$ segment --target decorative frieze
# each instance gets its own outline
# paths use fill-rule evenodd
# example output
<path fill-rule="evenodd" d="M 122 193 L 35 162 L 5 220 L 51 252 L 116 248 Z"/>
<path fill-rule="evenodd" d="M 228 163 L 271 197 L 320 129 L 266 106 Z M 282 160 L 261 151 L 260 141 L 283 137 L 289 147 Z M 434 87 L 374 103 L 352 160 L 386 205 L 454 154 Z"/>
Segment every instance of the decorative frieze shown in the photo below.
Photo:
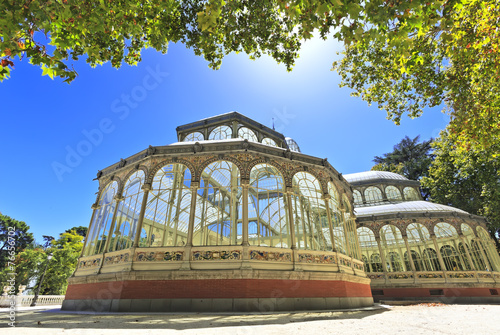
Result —
<path fill-rule="evenodd" d="M 388 274 L 388 279 L 407 279 L 413 279 L 414 277 L 414 275 L 410 273 L 400 273 L 396 274 Z"/>
<path fill-rule="evenodd" d="M 338 261 L 340 265 L 346 266 L 351 268 L 352 264 L 351 260 L 343 257 L 339 257 Z"/>
<path fill-rule="evenodd" d="M 447 275 L 450 278 L 459 278 L 457 279 L 466 278 L 475 278 L 475 274 L 472 272 L 448 272 Z"/>
<path fill-rule="evenodd" d="M 85 269 L 96 267 L 99 267 L 101 262 L 101 258 L 95 258 L 97 259 L 84 260 L 80 260 L 78 267 L 78 268 Z"/>
<path fill-rule="evenodd" d="M 328 264 L 335 264 L 337 263 L 335 255 L 317 255 L 308 253 L 302 254 L 303 253 L 299 254 L 299 262 L 307 263 Z"/>
<path fill-rule="evenodd" d="M 479 273 L 477 274 L 479 278 L 490 278 L 490 279 L 492 278 L 492 274 L 488 273 Z M 499 277 L 500 279 L 500 275 L 495 275 L 495 277 Z"/>
<path fill-rule="evenodd" d="M 159 251 L 153 252 L 155 251 L 151 252 L 138 252 L 135 257 L 136 262 L 137 261 L 182 261 L 183 257 L 183 251 Z"/>
<path fill-rule="evenodd" d="M 291 253 L 287 252 L 274 252 L 264 251 L 254 250 L 250 250 L 250 259 L 254 260 L 265 261 L 289 262 L 293 261 L 292 260 L 292 257 Z"/>
<path fill-rule="evenodd" d="M 213 260 L 240 260 L 241 258 L 241 251 L 239 250 L 230 250 L 232 251 L 224 250 L 217 250 L 215 251 L 193 251 L 192 254 L 192 260 L 196 261 Z"/>
<path fill-rule="evenodd" d="M 368 278 L 370 278 L 372 280 L 383 280 L 385 279 L 385 275 L 383 274 L 368 274 Z"/>
<path fill-rule="evenodd" d="M 364 264 L 356 263 L 358 262 L 353 262 L 353 267 L 358 270 L 363 271 L 364 271 Z"/>
<path fill-rule="evenodd" d="M 121 263 L 128 262 L 129 260 L 129 253 L 123 253 L 123 254 L 108 256 L 105 257 L 104 261 L 104 265 L 116 264 Z"/>
<path fill-rule="evenodd" d="M 420 273 L 416 276 L 419 278 L 428 279 L 440 278 L 444 278 L 442 273 Z"/>

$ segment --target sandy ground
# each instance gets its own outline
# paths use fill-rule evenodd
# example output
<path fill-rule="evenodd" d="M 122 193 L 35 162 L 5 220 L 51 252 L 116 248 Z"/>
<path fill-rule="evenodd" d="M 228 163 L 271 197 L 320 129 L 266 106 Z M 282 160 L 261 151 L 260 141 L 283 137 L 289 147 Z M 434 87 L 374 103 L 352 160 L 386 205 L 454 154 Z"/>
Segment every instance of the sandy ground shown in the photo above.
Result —
<path fill-rule="evenodd" d="M 312 334 L 316 335 L 329 334 L 457 334 L 500 334 L 500 325 L 498 321 L 500 314 L 500 305 L 463 305 L 421 304 L 420 305 L 402 306 L 379 305 L 374 308 L 359 310 L 319 312 L 306 312 L 255 314 L 231 314 L 227 313 L 211 314 L 202 313 L 198 314 L 155 313 L 139 314 L 89 314 L 61 312 L 59 307 L 33 309 L 21 308 L 16 313 L 16 328 L 7 326 L 8 309 L 0 309 L 0 334 L 86 334 L 90 335 L 131 334 L 214 334 L 221 335 L 228 334 L 235 335 L 258 334 Z"/>

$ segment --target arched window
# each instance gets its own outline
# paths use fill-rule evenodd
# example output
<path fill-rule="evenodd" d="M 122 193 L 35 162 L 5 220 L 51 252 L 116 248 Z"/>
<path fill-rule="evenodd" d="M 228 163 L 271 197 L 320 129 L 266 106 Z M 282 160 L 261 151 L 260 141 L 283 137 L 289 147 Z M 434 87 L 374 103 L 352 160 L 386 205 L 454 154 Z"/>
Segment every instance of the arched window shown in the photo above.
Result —
<path fill-rule="evenodd" d="M 377 253 L 375 253 L 371 255 L 370 259 L 371 263 L 371 267 L 374 273 L 375 272 L 384 272 L 380 255 Z"/>
<path fill-rule="evenodd" d="M 162 167 L 154 176 L 152 187 L 147 202 L 143 223 L 143 228 L 148 236 L 145 242 L 141 237 L 142 246 L 160 247 L 163 246 L 183 246 L 187 241 L 187 235 L 191 197 L 191 171 L 183 164 L 174 163 Z"/>
<path fill-rule="evenodd" d="M 414 188 L 410 187 L 405 187 L 403 190 L 405 200 L 411 200 L 413 201 L 420 200 L 420 198 L 417 192 Z"/>
<path fill-rule="evenodd" d="M 408 243 L 410 248 L 412 252 L 412 257 L 414 256 L 413 252 L 420 257 L 421 254 L 421 259 L 417 262 L 416 258 L 412 258 L 417 271 L 436 271 L 440 269 L 439 262 L 436 252 L 432 249 L 433 243 L 429 232 L 427 228 L 421 224 L 417 223 L 412 223 L 407 226 L 406 232 L 407 232 Z M 422 270 L 417 270 L 419 268 Z"/>
<path fill-rule="evenodd" d="M 344 215 L 344 224 L 346 236 L 346 241 L 349 247 L 349 256 L 360 260 L 361 254 L 356 229 L 356 224 L 354 219 L 352 215 L 352 209 L 351 204 L 345 192 L 342 196 L 343 206 L 345 210 Z"/>
<path fill-rule="evenodd" d="M 118 182 L 114 181 L 106 186 L 103 190 L 98 204 L 99 208 L 95 209 L 93 221 L 90 226 L 87 239 L 88 239 L 85 249 L 84 255 L 91 255 L 103 253 L 106 242 L 116 206 L 116 201 L 114 198 L 117 192 L 118 186 Z"/>
<path fill-rule="evenodd" d="M 420 256 L 416 251 L 412 250 L 411 251 L 411 257 L 416 271 L 423 271 L 423 265 L 422 260 Z M 404 253 L 404 260 L 407 271 L 411 271 L 412 269 L 409 256 L 407 251 L 405 252 Z"/>
<path fill-rule="evenodd" d="M 382 247 L 386 253 L 387 270 L 390 272 L 405 271 L 402 261 L 402 252 L 406 247 L 400 231 L 396 226 L 392 225 L 386 225 L 381 228 L 380 233 L 381 243 Z"/>
<path fill-rule="evenodd" d="M 109 246 L 108 251 L 120 250 L 132 247 L 134 240 L 136 231 L 144 193 L 142 187 L 145 178 L 145 174 L 141 169 L 131 175 L 126 182 L 123 193 L 123 200 L 119 203 L 114 231 Z"/>
<path fill-rule="evenodd" d="M 457 252 L 458 248 L 459 237 L 456 229 L 451 225 L 445 222 L 440 222 L 435 225 L 434 230 L 443 260 L 445 264 L 446 270 L 451 271 L 465 270 L 466 268 L 464 259 L 462 259 L 461 255 Z"/>
<path fill-rule="evenodd" d="M 296 244 L 298 248 L 310 250 L 331 250 L 332 246 L 332 241 L 330 241 L 329 226 L 321 188 L 319 181 L 311 174 L 306 172 L 299 172 L 294 175 L 292 182 L 293 190 L 292 201 L 292 205 L 294 213 L 294 220 Z"/>
<path fill-rule="evenodd" d="M 238 131 L 238 137 L 241 138 L 249 140 L 247 141 L 258 142 L 258 139 L 254 131 L 246 127 L 240 127 Z"/>
<path fill-rule="evenodd" d="M 369 187 L 364 191 L 365 197 L 367 204 L 375 204 L 381 202 L 382 202 L 383 198 L 382 193 L 379 188 L 372 186 L 370 187 Z"/>
<path fill-rule="evenodd" d="M 262 144 L 263 144 L 271 146 L 278 147 L 277 143 L 272 139 L 270 138 L 263 138 L 262 140 Z"/>
<path fill-rule="evenodd" d="M 458 234 L 456 230 L 453 226 L 449 224 L 444 222 L 440 222 L 435 225 L 434 230 L 435 234 L 438 239 L 454 238 L 458 238 Z"/>
<path fill-rule="evenodd" d="M 481 251 L 481 247 L 476 239 L 471 240 L 471 256 L 474 262 L 474 264 L 477 270 L 481 271 L 482 270 L 487 270 L 487 267 L 483 258 Z"/>
<path fill-rule="evenodd" d="M 450 271 L 455 271 L 464 270 L 459 256 L 455 248 L 449 245 L 445 245 L 441 247 L 440 252 L 447 270 Z"/>
<path fill-rule="evenodd" d="M 241 244 L 242 240 L 242 205 L 241 200 L 242 192 L 240 180 L 240 172 L 238 168 L 234 163 L 227 161 L 217 161 L 207 166 L 203 171 L 201 178 L 196 201 L 196 211 L 193 238 L 193 244 L 198 246 L 221 245 L 234 245 Z"/>
<path fill-rule="evenodd" d="M 361 193 L 357 190 L 355 190 L 353 191 L 354 205 L 357 206 L 362 205 L 363 203 L 362 197 Z"/>
<path fill-rule="evenodd" d="M 299 152 L 301 152 L 299 147 L 297 143 L 292 138 L 286 137 L 285 139 L 289 149 L 292 151 Z"/>
<path fill-rule="evenodd" d="M 232 136 L 232 131 L 231 127 L 223 125 L 217 127 L 213 129 L 209 135 L 209 140 L 219 140 L 230 139 Z"/>
<path fill-rule="evenodd" d="M 249 198 L 248 202 L 249 232 L 249 244 L 254 245 L 269 246 L 287 248 L 291 247 L 288 229 L 289 225 L 287 211 L 288 208 L 284 191 L 284 183 L 283 178 L 278 169 L 271 165 L 267 164 L 258 164 L 252 168 L 250 175 Z"/>
<path fill-rule="evenodd" d="M 344 221 L 340 207 L 339 197 L 335 187 L 333 183 L 329 181 L 328 186 L 328 192 L 330 196 L 329 203 L 330 216 L 332 221 L 332 230 L 334 238 L 334 242 L 336 251 L 346 255 L 348 255 L 346 244 L 346 236 L 345 232 Z"/>
<path fill-rule="evenodd" d="M 357 233 L 362 255 L 366 259 L 372 259 L 372 254 L 378 254 L 378 245 L 376 241 L 374 233 L 370 229 L 366 227 L 361 227 L 357 229 Z M 382 270 L 378 271 L 379 267 L 374 267 L 372 263 L 371 267 L 371 271 L 376 272 L 381 272 Z M 370 272 L 370 266 L 365 264 L 365 268 Z M 382 267 L 380 263 L 380 269 Z"/>
<path fill-rule="evenodd" d="M 472 260 L 475 269 L 479 271 L 486 270 L 486 267 L 478 244 L 476 240 L 476 235 L 475 237 L 474 232 L 468 224 L 462 223 L 461 225 L 461 229 L 464 237 L 470 247 L 468 250 Z"/>
<path fill-rule="evenodd" d="M 477 234 L 480 240 L 480 245 L 482 245 L 485 255 L 488 261 L 491 266 L 493 271 L 500 271 L 500 258 L 497 251 L 493 241 L 488 233 L 483 227 L 479 226 L 475 229 L 477 229 Z"/>
<path fill-rule="evenodd" d="M 365 272 L 371 272 L 370 265 L 366 256 L 364 255 L 362 255 L 362 260 L 364 264 L 364 268 Z"/>
<path fill-rule="evenodd" d="M 472 270 L 472 268 L 468 258 L 467 253 L 471 253 L 470 252 L 468 245 L 461 242 L 458 245 L 458 250 L 462 260 L 463 260 L 465 270 Z"/>
<path fill-rule="evenodd" d="M 194 132 L 187 134 L 183 141 L 186 142 L 190 142 L 203 141 L 204 139 L 204 137 L 202 133 L 198 132 Z"/>
<path fill-rule="evenodd" d="M 423 262 L 426 270 L 429 271 L 441 271 L 441 267 L 439 261 L 436 251 L 432 248 L 426 248 L 423 253 Z"/>
<path fill-rule="evenodd" d="M 400 272 L 405 271 L 403 267 L 400 254 L 397 252 L 388 252 L 387 255 L 388 271 L 391 272 Z"/>
<path fill-rule="evenodd" d="M 401 194 L 399 190 L 399 189 L 394 186 L 390 185 L 392 186 L 387 186 L 385 189 L 386 195 L 388 200 L 402 200 Z"/>

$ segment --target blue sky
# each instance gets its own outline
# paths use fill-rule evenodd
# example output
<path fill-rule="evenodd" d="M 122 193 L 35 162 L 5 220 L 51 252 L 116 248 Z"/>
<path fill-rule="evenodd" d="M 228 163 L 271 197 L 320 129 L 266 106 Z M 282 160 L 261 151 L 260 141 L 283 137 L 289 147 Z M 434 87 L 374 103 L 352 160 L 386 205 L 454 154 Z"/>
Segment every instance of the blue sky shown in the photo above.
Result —
<path fill-rule="evenodd" d="M 345 174 L 369 170 L 373 165 L 373 157 L 388 152 L 405 136 L 421 135 L 421 139 L 435 138 L 448 122 L 448 117 L 437 108 L 426 111 L 422 117 L 414 120 L 404 117 L 399 127 L 386 119 L 386 113 L 358 98 L 350 97 L 350 89 L 338 87 L 340 77 L 329 69 L 339 45 L 331 41 L 311 40 L 306 43 L 294 69 L 291 73 L 268 57 L 253 61 L 244 54 L 231 54 L 224 59 L 220 71 L 211 70 L 206 61 L 181 45 L 171 45 L 166 56 L 151 49 L 144 52 L 142 63 L 135 67 L 125 66 L 117 70 L 108 64 L 92 69 L 83 61 L 73 64 L 80 75 L 69 85 L 42 75 L 39 68 L 29 65 L 27 60 L 17 61 L 11 78 L 0 84 L 2 99 L 0 110 L 2 129 L 0 177 L 0 212 L 27 223 L 40 243 L 43 235 L 55 236 L 73 226 L 88 226 L 91 216 L 90 206 L 95 200 L 98 184 L 94 179 L 97 171 L 152 145 L 164 145 L 176 142 L 176 126 L 230 111 L 237 111 L 270 127 L 274 117 L 276 130 L 296 140 L 303 153 L 327 159 L 337 170 Z M 80 153 L 79 160 L 72 152 Z"/>

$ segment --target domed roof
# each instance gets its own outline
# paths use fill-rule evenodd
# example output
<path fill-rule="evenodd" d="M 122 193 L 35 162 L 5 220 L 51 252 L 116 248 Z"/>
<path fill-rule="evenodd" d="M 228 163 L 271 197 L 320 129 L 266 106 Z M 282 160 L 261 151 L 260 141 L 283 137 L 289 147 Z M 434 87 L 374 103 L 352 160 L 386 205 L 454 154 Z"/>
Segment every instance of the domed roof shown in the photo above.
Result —
<path fill-rule="evenodd" d="M 361 217 L 369 216 L 374 215 L 379 215 L 399 213 L 434 212 L 454 212 L 464 214 L 470 214 L 462 210 L 452 207 L 444 205 L 434 203 L 427 201 L 408 201 L 404 202 L 382 205 L 376 206 L 371 206 L 355 208 L 355 212 L 356 216 Z"/>
<path fill-rule="evenodd" d="M 355 173 L 343 175 L 344 178 L 350 183 L 367 181 L 372 180 L 378 180 L 382 179 L 387 180 L 409 180 L 409 179 L 399 174 L 391 172 L 383 171 L 367 171 L 363 172 Z"/>

